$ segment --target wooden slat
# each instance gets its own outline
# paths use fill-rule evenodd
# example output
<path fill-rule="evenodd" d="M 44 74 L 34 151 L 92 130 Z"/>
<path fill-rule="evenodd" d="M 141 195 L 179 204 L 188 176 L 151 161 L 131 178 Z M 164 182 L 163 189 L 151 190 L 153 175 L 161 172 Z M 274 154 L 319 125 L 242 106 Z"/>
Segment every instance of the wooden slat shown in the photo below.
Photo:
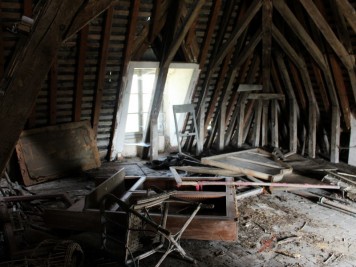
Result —
<path fill-rule="evenodd" d="M 49 123 L 50 125 L 54 125 L 56 124 L 57 116 L 57 103 L 58 77 L 58 62 L 57 55 L 53 61 L 49 74 L 49 101 L 48 99 L 49 106 Z"/>
<path fill-rule="evenodd" d="M 279 148 L 279 132 L 278 107 L 278 102 L 277 100 L 273 100 L 271 104 L 271 122 L 272 126 L 271 143 L 272 147 Z"/>
<path fill-rule="evenodd" d="M 75 16 L 82 6 L 84 1 L 57 0 L 45 2 L 41 13 L 36 22 L 33 30 L 30 36 L 22 47 L 14 54 L 13 58 L 22 60 L 20 65 L 18 60 L 13 60 L 11 65 L 6 75 L 8 82 L 5 86 L 3 83 L 0 87 L 4 88 L 6 94 L 0 98 L 0 123 L 5 130 L 0 132 L 0 139 L 2 140 L 0 146 L 0 173 L 3 172 L 27 119 L 35 103 L 38 94 L 58 49 L 62 42 L 63 34 L 71 25 Z"/>
<path fill-rule="evenodd" d="M 262 100 L 258 100 L 258 104 L 257 108 L 255 112 L 254 129 L 254 147 L 259 147 L 260 145 L 261 127 L 261 121 L 263 106 L 263 102 Z"/>
<path fill-rule="evenodd" d="M 263 2 L 262 15 L 262 45 L 262 64 L 263 86 L 263 90 L 266 92 L 270 92 L 270 77 L 271 57 L 272 35 L 272 15 L 273 11 L 272 0 L 264 0 Z"/>
<path fill-rule="evenodd" d="M 269 131 L 268 122 L 268 118 L 269 102 L 271 101 L 265 100 L 263 102 L 262 117 L 261 134 L 261 145 L 262 147 L 267 145 L 268 143 L 268 129 Z"/>
<path fill-rule="evenodd" d="M 87 54 L 87 46 L 89 27 L 88 25 L 81 29 L 79 36 L 78 51 L 77 58 L 76 75 L 75 77 L 76 81 L 74 94 L 73 109 L 73 121 L 77 122 L 81 120 L 82 101 L 84 85 L 84 74 L 85 62 Z"/>
<path fill-rule="evenodd" d="M 97 135 L 100 112 L 101 111 L 103 91 L 104 89 L 105 83 L 106 67 L 107 63 L 109 42 L 111 33 L 112 26 L 113 12 L 113 7 L 110 7 L 105 13 L 101 43 L 101 48 L 99 54 L 98 67 L 98 71 L 96 81 L 96 87 L 94 101 L 93 105 L 92 124 L 93 129 L 96 137 Z"/>

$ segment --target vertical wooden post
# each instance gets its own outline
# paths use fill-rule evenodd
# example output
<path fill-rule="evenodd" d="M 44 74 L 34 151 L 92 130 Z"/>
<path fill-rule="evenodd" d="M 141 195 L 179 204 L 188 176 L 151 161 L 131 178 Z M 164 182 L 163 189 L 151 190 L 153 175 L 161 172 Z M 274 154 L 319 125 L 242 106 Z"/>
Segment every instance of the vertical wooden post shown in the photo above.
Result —
<path fill-rule="evenodd" d="M 58 61 L 57 56 L 56 56 L 53 61 L 49 74 L 49 101 L 49 123 L 50 125 L 54 125 L 56 124 L 57 114 L 57 95 L 58 83 L 57 85 L 58 77 Z"/>
<path fill-rule="evenodd" d="M 237 132 L 236 136 L 237 140 L 237 147 L 241 147 L 243 142 L 245 118 L 245 113 L 247 94 L 245 93 L 241 95 L 241 102 L 240 106 L 236 107 L 240 109 L 237 125 Z"/>
<path fill-rule="evenodd" d="M 334 163 L 338 163 L 339 162 L 340 142 L 340 113 L 339 109 L 333 106 L 332 111 L 332 115 L 331 132 L 331 136 L 330 161 Z"/>
<path fill-rule="evenodd" d="M 219 151 L 222 151 L 225 147 L 225 139 L 226 121 L 226 114 L 227 106 L 226 101 L 222 101 L 221 103 L 220 112 L 220 119 L 218 123 L 219 127 L 218 134 L 218 145 Z"/>
<path fill-rule="evenodd" d="M 264 146 L 268 144 L 268 114 L 269 104 L 269 100 L 264 100 L 263 103 L 262 120 L 262 132 L 261 145 Z"/>
<path fill-rule="evenodd" d="M 351 129 L 350 136 L 349 147 L 348 164 L 349 164 L 353 166 L 356 166 L 356 118 L 356 114 L 352 114 L 351 112 Z"/>
<path fill-rule="evenodd" d="M 271 104 L 271 108 L 272 130 L 272 136 L 271 134 L 272 142 L 272 146 L 278 148 L 279 148 L 279 133 L 278 114 L 278 100 L 273 100 Z"/>
<path fill-rule="evenodd" d="M 263 106 L 263 102 L 262 100 L 258 100 L 258 104 L 257 109 L 255 113 L 255 120 L 254 131 L 255 129 L 254 136 L 254 145 L 255 147 L 259 147 L 260 145 L 261 125 L 261 121 Z"/>

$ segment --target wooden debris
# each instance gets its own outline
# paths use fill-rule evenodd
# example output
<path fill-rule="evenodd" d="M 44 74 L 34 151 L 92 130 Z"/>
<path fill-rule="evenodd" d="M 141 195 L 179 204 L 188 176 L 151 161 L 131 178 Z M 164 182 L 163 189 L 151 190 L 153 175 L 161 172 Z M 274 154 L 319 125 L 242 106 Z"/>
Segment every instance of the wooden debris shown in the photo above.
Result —
<path fill-rule="evenodd" d="M 250 175 L 261 179 L 273 181 L 280 181 L 284 175 L 292 172 L 292 168 L 288 165 L 281 161 L 275 159 L 274 155 L 268 152 L 261 149 L 252 149 L 243 151 L 219 155 L 210 157 L 202 158 L 202 163 L 212 166 L 219 167 L 224 169 L 231 170 L 236 172 L 240 172 L 246 175 Z"/>
<path fill-rule="evenodd" d="M 288 243 L 293 242 L 300 239 L 302 237 L 300 236 L 293 236 L 284 238 L 278 240 L 277 243 L 279 245 Z"/>
<path fill-rule="evenodd" d="M 301 254 L 295 253 L 291 253 L 287 251 L 274 251 L 275 253 L 283 255 L 288 257 L 295 258 L 301 258 Z"/>
<path fill-rule="evenodd" d="M 194 173 L 203 174 L 207 174 L 225 176 L 234 177 L 242 175 L 242 173 L 237 172 L 219 168 L 204 167 L 190 166 L 175 166 L 174 168 L 177 170 L 179 170 Z"/>

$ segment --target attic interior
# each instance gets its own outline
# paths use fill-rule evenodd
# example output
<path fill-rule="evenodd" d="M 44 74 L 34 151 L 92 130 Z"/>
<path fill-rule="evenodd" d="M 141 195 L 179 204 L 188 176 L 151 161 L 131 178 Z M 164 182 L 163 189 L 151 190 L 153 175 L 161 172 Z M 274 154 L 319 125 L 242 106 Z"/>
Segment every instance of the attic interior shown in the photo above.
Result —
<path fill-rule="evenodd" d="M 356 1 L 352 0 L 119 0 L 0 0 L 0 218 L 0 266 L 286 266 L 356 266 L 356 230 L 354 226 L 356 213 L 356 80 L 354 51 L 356 47 Z"/>

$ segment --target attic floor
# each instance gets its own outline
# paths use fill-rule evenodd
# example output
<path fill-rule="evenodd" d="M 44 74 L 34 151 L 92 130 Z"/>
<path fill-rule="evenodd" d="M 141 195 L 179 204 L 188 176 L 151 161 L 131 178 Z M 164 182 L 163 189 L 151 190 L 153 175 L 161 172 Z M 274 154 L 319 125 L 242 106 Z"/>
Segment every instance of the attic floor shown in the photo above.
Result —
<path fill-rule="evenodd" d="M 196 266 L 255 266 L 356 266 L 356 218 L 338 211 L 327 208 L 293 193 L 280 190 L 272 193 L 248 198 L 238 202 L 238 240 L 234 242 L 182 240 L 182 247 L 193 257 L 197 260 Z M 28 188 L 33 192 L 40 192 L 44 190 L 48 193 L 62 191 L 67 191 L 72 198 L 77 198 L 89 191 L 94 185 L 91 179 L 84 178 L 76 179 L 63 179 Z M 100 173 L 104 176 L 114 171 L 124 167 L 127 175 L 165 176 L 170 175 L 169 171 L 154 171 L 137 159 L 130 159 L 124 162 L 105 163 Z M 356 173 L 355 169 L 345 164 L 332 165 L 322 160 L 311 161 L 296 156 L 289 162 L 295 170 L 305 175 L 306 171 L 312 172 L 319 167 L 332 166 L 348 172 Z M 176 258 L 168 257 L 161 266 L 195 266 Z M 160 257 L 154 255 L 140 262 L 139 266 L 154 266 Z M 303 176 L 297 175 L 295 179 L 308 179 Z M 271 241 L 269 246 L 263 245 L 265 241 Z M 101 175 L 94 171 L 89 175 Z M 350 203 L 355 206 L 354 202 Z"/>

